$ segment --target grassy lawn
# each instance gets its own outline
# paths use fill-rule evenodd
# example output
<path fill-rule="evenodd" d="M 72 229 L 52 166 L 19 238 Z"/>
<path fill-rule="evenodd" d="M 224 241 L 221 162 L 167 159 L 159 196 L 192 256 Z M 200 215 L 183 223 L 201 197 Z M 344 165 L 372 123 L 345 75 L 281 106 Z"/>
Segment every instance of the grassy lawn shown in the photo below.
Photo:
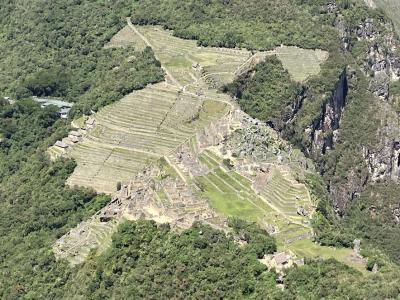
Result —
<path fill-rule="evenodd" d="M 264 213 L 257 207 L 248 201 L 239 198 L 237 194 L 233 193 L 222 193 L 215 188 L 206 178 L 202 177 L 198 177 L 197 180 L 201 185 L 204 189 L 204 195 L 210 199 L 212 205 L 216 211 L 227 217 L 239 217 L 246 220 L 251 221 L 260 221 L 263 217 Z"/>
<path fill-rule="evenodd" d="M 202 116 L 202 114 L 206 116 L 213 115 L 221 113 L 225 110 L 227 105 L 224 103 L 219 101 L 205 100 L 203 104 L 202 109 L 200 113 L 200 119 Z"/>
<path fill-rule="evenodd" d="M 181 68 L 187 69 L 191 68 L 192 63 L 188 60 L 182 56 L 172 56 L 174 57 L 169 57 L 164 63 L 166 67 Z"/>
<path fill-rule="evenodd" d="M 309 239 L 304 239 L 292 243 L 287 245 L 287 249 L 292 250 L 296 254 L 301 257 L 306 257 L 313 258 L 320 257 L 325 259 L 334 258 L 359 270 L 366 273 L 365 265 L 361 263 L 355 262 L 350 259 L 350 255 L 353 253 L 352 249 L 344 248 L 336 248 L 330 247 L 320 246 L 314 243 Z"/>
<path fill-rule="evenodd" d="M 214 159 L 214 158 L 209 155 L 209 151 L 205 151 L 199 155 L 199 160 L 206 165 L 211 168 L 215 168 L 219 167 L 220 163 Z"/>
<path fill-rule="evenodd" d="M 302 82 L 311 76 L 316 75 L 320 72 L 320 64 L 326 60 L 328 56 L 327 52 L 322 51 L 318 50 L 308 50 L 295 47 L 282 46 L 284 47 L 279 47 L 275 50 L 279 59 L 281 60 L 283 65 L 289 72 L 292 78 L 296 81 Z"/>
<path fill-rule="evenodd" d="M 85 124 L 86 119 L 87 121 L 87 116 L 83 116 L 79 117 L 79 118 L 72 121 L 72 125 L 77 127 L 79 128 L 83 128 Z"/>
<path fill-rule="evenodd" d="M 175 178 L 178 178 L 179 176 L 175 169 L 164 159 L 166 158 L 162 158 L 159 160 L 159 164 L 163 171 L 164 171 L 169 175 Z"/>
<path fill-rule="evenodd" d="M 283 218 L 279 214 L 276 218 L 277 213 L 271 207 L 255 194 L 251 188 L 250 183 L 246 181 L 246 179 L 235 172 L 225 172 L 220 168 L 218 168 L 214 171 L 204 176 L 198 177 L 196 179 L 203 189 L 203 193 L 210 201 L 212 206 L 221 214 L 228 217 L 237 217 L 251 221 L 259 222 L 261 225 L 281 222 Z M 232 174 L 235 174 L 235 179 L 231 178 Z M 241 184 L 237 184 L 239 180 Z"/>

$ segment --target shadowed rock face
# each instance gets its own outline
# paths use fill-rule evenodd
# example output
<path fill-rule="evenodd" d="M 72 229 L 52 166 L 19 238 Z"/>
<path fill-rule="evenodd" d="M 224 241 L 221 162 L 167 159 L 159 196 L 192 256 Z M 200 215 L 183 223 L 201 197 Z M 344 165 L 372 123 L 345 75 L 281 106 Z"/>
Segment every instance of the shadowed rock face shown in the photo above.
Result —
<path fill-rule="evenodd" d="M 399 44 L 392 23 L 385 20 L 377 20 L 368 18 L 361 23 L 352 31 L 348 31 L 343 34 L 348 37 L 346 39 L 356 39 L 365 42 L 367 46 L 367 50 L 361 55 L 362 63 L 362 68 L 369 80 L 369 90 L 383 100 L 389 100 L 389 85 L 391 81 L 399 80 L 400 76 L 400 67 Z"/>
<path fill-rule="evenodd" d="M 321 154 L 325 154 L 328 150 L 332 149 L 334 143 L 336 139 L 336 133 L 340 126 L 341 117 L 346 104 L 346 99 L 348 91 L 348 87 L 346 70 L 344 70 L 340 76 L 333 94 L 322 106 L 320 116 L 314 120 L 314 121 L 306 130 L 310 137 L 311 147 L 310 152 L 317 155 Z"/>
<path fill-rule="evenodd" d="M 399 116 L 393 110 L 390 104 L 391 99 L 389 86 L 392 82 L 400 79 L 400 63 L 399 44 L 391 22 L 383 19 L 366 19 L 356 26 L 349 26 L 338 12 L 335 23 L 341 35 L 343 44 L 342 51 L 351 51 L 352 40 L 363 41 L 366 45 L 365 51 L 359 55 L 360 67 L 368 81 L 368 90 L 381 100 L 381 108 L 377 115 L 381 122 L 377 135 L 380 141 L 373 146 L 360 145 L 360 152 L 366 163 L 366 171 L 359 174 L 355 171 L 349 171 L 346 182 L 339 184 L 329 184 L 329 189 L 338 214 L 343 214 L 351 201 L 363 190 L 367 183 L 379 181 L 389 181 L 400 182 L 400 141 Z M 347 76 L 344 71 L 338 82 L 333 96 L 326 101 L 322 108 L 321 113 L 305 131 L 310 137 L 310 143 L 307 150 L 314 157 L 323 155 L 333 147 L 340 130 L 340 121 L 346 105 L 347 85 Z"/>

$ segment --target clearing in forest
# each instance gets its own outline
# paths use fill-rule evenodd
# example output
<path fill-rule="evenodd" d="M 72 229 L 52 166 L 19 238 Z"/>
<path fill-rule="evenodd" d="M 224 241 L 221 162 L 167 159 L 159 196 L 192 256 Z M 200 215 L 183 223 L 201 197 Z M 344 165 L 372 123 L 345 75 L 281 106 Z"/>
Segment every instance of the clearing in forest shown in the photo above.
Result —
<path fill-rule="evenodd" d="M 323 62 L 327 60 L 328 56 L 328 52 L 319 49 L 313 50 L 304 49 L 292 46 L 282 46 L 275 49 L 276 54 L 283 64 L 284 68 L 288 70 L 293 80 L 300 82 L 304 81 L 310 77 L 316 75 L 321 71 L 320 66 Z"/>

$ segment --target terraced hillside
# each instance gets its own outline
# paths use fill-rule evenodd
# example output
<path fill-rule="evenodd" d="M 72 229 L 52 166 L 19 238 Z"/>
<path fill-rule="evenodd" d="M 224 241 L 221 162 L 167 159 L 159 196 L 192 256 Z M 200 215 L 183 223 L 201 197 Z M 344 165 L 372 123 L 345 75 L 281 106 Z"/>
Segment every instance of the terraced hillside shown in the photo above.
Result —
<path fill-rule="evenodd" d="M 282 62 L 283 66 L 288 70 L 294 80 L 299 82 L 304 81 L 311 76 L 316 75 L 320 72 L 320 64 L 327 60 L 328 56 L 327 52 L 319 50 L 308 50 L 295 47 L 282 46 L 275 49 L 275 53 Z"/>
<path fill-rule="evenodd" d="M 217 91 L 219 87 L 232 81 L 239 71 L 252 65 L 267 55 L 275 54 L 274 51 L 266 53 L 252 53 L 248 50 L 198 47 L 195 41 L 176 38 L 169 32 L 154 26 L 134 26 L 128 18 L 127 24 L 105 47 L 123 47 L 132 46 L 141 50 L 147 46 L 152 48 L 157 58 L 161 63 L 166 75 L 166 81 L 132 93 L 114 104 L 107 106 L 91 117 L 94 121 L 89 126 L 81 125 L 79 131 L 83 137 L 76 145 L 76 138 L 72 143 L 68 138 L 63 141 L 63 150 L 56 146 L 48 150 L 53 157 L 64 154 L 75 159 L 78 165 L 68 182 L 69 184 L 91 187 L 100 192 L 113 193 L 118 181 L 124 182 L 130 179 L 149 162 L 153 161 L 167 154 L 195 134 L 196 131 L 225 114 L 235 105 L 230 97 Z M 311 50 L 304 50 L 293 47 L 280 47 L 275 53 L 289 64 L 303 56 L 308 64 L 302 64 L 295 68 L 289 67 L 292 76 L 301 80 L 319 71 L 318 67 L 322 60 Z"/>
<path fill-rule="evenodd" d="M 281 140 L 276 132 L 240 111 L 233 100 L 228 95 L 218 92 L 218 87 L 233 80 L 239 73 L 251 67 L 267 55 L 276 54 L 289 64 L 300 55 L 306 55 L 314 64 L 298 64 L 298 68 L 288 68 L 293 77 L 300 81 L 319 71 L 319 64 L 324 60 L 323 53 L 291 47 L 285 47 L 266 53 L 252 53 L 246 50 L 197 47 L 195 41 L 183 40 L 173 37 L 171 33 L 156 27 L 136 27 L 128 21 L 128 25 L 110 41 L 107 47 L 152 47 L 166 74 L 165 82 L 149 86 L 142 90 L 136 91 L 91 116 L 75 120 L 72 125 L 78 128 L 60 143 L 49 150 L 53 155 L 66 155 L 75 159 L 78 165 L 67 184 L 91 187 L 101 192 L 114 193 L 119 181 L 124 187 L 115 194 L 112 202 L 88 221 L 82 223 L 57 242 L 54 249 L 58 256 L 68 258 L 72 264 L 83 262 L 93 248 L 99 253 L 108 246 L 112 232 L 123 218 L 134 219 L 145 217 L 160 222 L 169 222 L 179 227 L 186 227 L 196 220 L 206 221 L 215 226 L 223 229 L 225 217 L 238 217 L 257 222 L 277 237 L 281 245 L 286 245 L 298 240 L 308 239 L 312 233 L 309 221 L 314 209 L 310 196 L 304 184 L 298 182 L 296 178 L 309 171 L 303 155 Z"/>
<path fill-rule="evenodd" d="M 149 162 L 159 158 L 175 148 L 193 134 L 195 130 L 224 113 L 227 104 L 209 100 L 197 100 L 190 95 L 178 95 L 179 90 L 175 87 L 167 84 L 161 83 L 131 94 L 113 105 L 107 107 L 96 114 L 96 125 L 85 135 L 84 140 L 68 150 L 68 154 L 77 161 L 78 166 L 67 182 L 72 185 L 82 185 L 92 187 L 99 191 L 111 192 L 115 189 L 117 181 L 126 181 L 130 179 Z"/>
<path fill-rule="evenodd" d="M 250 118 L 241 111 L 236 111 L 205 128 L 194 137 L 168 156 L 169 160 L 180 172 L 188 184 L 196 186 L 209 201 L 211 205 L 221 217 L 237 217 L 251 221 L 255 221 L 277 236 L 283 244 L 298 239 L 304 239 L 311 235 L 309 220 L 314 209 L 310 196 L 306 187 L 293 178 L 299 168 L 306 171 L 301 165 L 305 158 L 280 139 L 273 130 L 262 124 L 253 125 L 258 121 Z M 293 164 L 293 169 L 288 166 Z M 310 168 L 308 172 L 314 171 Z"/>
<path fill-rule="evenodd" d="M 119 33 L 107 46 L 125 46 L 124 38 L 129 40 L 134 35 L 133 41 L 140 39 L 142 43 L 151 46 L 164 67 L 166 74 L 166 82 L 150 86 L 127 96 L 118 102 L 103 109 L 93 116 L 95 123 L 92 128 L 83 131 L 83 140 L 68 149 L 65 154 L 77 160 L 78 166 L 67 182 L 71 185 L 79 185 L 91 187 L 98 191 L 110 193 L 114 191 L 117 181 L 126 181 L 130 179 L 147 164 L 165 155 L 194 134 L 197 130 L 226 113 L 234 104 L 228 96 L 211 89 L 208 81 L 212 76 L 214 81 L 224 82 L 233 78 L 235 70 L 248 59 L 250 53 L 248 51 L 198 48 L 194 41 L 181 40 L 156 27 L 142 27 L 138 30 L 131 24 Z M 214 69 L 221 65 L 221 72 L 209 73 L 206 68 Z M 52 153 L 57 154 L 58 148 L 53 146 Z M 130 29 L 131 33 L 125 32 Z"/>

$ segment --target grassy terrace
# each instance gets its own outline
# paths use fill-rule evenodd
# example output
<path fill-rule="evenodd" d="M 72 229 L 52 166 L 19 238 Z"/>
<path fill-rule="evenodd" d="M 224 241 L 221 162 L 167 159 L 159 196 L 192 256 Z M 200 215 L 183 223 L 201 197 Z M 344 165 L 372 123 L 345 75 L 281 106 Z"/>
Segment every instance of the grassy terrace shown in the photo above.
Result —
<path fill-rule="evenodd" d="M 206 150 L 198 155 L 199 161 L 208 167 L 211 171 L 205 175 L 196 177 L 196 181 L 203 191 L 205 195 L 209 198 L 214 208 L 223 215 L 240 217 L 245 219 L 262 223 L 270 223 L 282 222 L 284 218 L 259 196 L 255 192 L 252 187 L 252 182 L 238 173 L 234 171 L 227 170 L 223 165 L 222 159 L 212 151 Z"/>
<path fill-rule="evenodd" d="M 112 192 L 115 188 L 117 181 L 127 181 L 147 163 L 163 156 L 175 148 L 193 135 L 197 129 L 202 127 L 225 111 L 227 105 L 207 100 L 200 108 L 200 113 L 196 119 L 190 122 L 186 119 L 180 120 L 178 116 L 174 117 L 175 122 L 165 122 L 169 117 L 172 102 L 162 88 L 160 93 L 166 97 L 160 98 L 155 95 L 153 105 L 143 106 L 139 105 L 141 101 L 150 101 L 141 96 L 154 93 L 158 90 L 159 86 L 153 86 L 148 88 L 151 92 L 143 90 L 130 95 L 119 102 L 99 112 L 96 117 L 97 125 L 89 133 L 85 140 L 69 150 L 68 155 L 77 161 L 78 166 L 67 182 L 72 185 L 82 185 L 92 187 L 101 192 Z M 144 114 L 147 108 L 149 115 Z M 157 103 L 156 99 L 164 99 Z M 141 109 L 135 110 L 136 105 Z"/>
<path fill-rule="evenodd" d="M 265 186 L 265 190 L 259 196 L 253 188 L 251 180 L 232 170 L 228 170 L 224 165 L 221 157 L 211 150 L 203 150 L 198 156 L 199 161 L 210 169 L 210 173 L 194 178 L 204 194 L 210 201 L 211 205 L 222 215 L 230 217 L 237 217 L 256 222 L 263 226 L 269 224 L 275 225 L 279 231 L 276 235 L 281 246 L 299 237 L 303 239 L 312 232 L 308 225 L 302 224 L 306 217 L 297 215 L 297 207 L 302 206 L 311 211 L 311 201 L 307 190 L 305 186 L 296 182 L 289 171 L 277 169 L 274 169 L 270 181 Z"/>
<path fill-rule="evenodd" d="M 328 52 L 323 51 L 319 50 L 308 50 L 295 47 L 282 46 L 275 49 L 275 51 L 278 57 L 282 62 L 283 66 L 288 70 L 292 78 L 297 81 L 302 81 L 306 80 L 309 76 L 317 75 L 320 71 L 320 64 L 324 62 L 328 57 Z"/>
<path fill-rule="evenodd" d="M 185 40 L 178 38 L 172 36 L 170 32 L 162 30 L 161 28 L 152 26 L 137 27 L 139 31 L 147 38 L 150 43 L 165 67 L 170 71 L 180 84 L 187 85 L 199 80 L 202 75 L 210 74 L 210 76 L 214 76 L 216 80 L 222 84 L 232 81 L 233 75 L 237 68 L 247 60 L 251 55 L 249 51 L 244 50 L 209 48 L 197 47 L 197 42 L 192 40 Z M 202 74 L 192 68 L 192 63 L 199 63 L 206 72 Z"/>
<path fill-rule="evenodd" d="M 366 274 L 369 274 L 366 270 L 365 266 L 362 262 L 352 259 L 353 250 L 346 248 L 337 248 L 321 246 L 314 243 L 309 239 L 303 239 L 294 242 L 282 247 L 281 250 L 290 250 L 296 253 L 300 257 L 317 258 L 321 258 L 325 259 L 334 258 L 344 263 L 349 265 Z"/>
<path fill-rule="evenodd" d="M 343 248 L 339 249 L 320 246 L 312 242 L 310 238 L 311 230 L 307 225 L 298 225 L 304 218 L 296 214 L 296 205 L 302 205 L 308 209 L 312 203 L 305 186 L 294 181 L 289 171 L 277 169 L 273 171 L 271 182 L 267 184 L 261 199 L 254 191 L 250 180 L 233 171 L 227 171 L 221 167 L 222 160 L 212 152 L 205 150 L 198 156 L 201 162 L 213 170 L 204 176 L 198 176 L 195 180 L 218 213 L 224 216 L 238 217 L 250 221 L 256 221 L 262 226 L 272 224 L 278 228 L 278 232 L 274 235 L 277 239 L 279 251 L 291 250 L 299 257 L 310 257 L 335 258 L 364 272 L 365 268 L 363 263 L 352 258 L 352 250 Z M 300 197 L 298 201 L 295 196 Z M 270 200 L 265 203 L 265 199 Z"/>
<path fill-rule="evenodd" d="M 303 218 L 299 216 L 298 217 L 296 207 L 300 206 L 305 208 L 306 210 L 311 211 L 311 200 L 306 187 L 302 184 L 296 183 L 289 172 L 276 169 L 273 172 L 271 179 L 265 187 L 261 194 L 269 203 L 285 214 L 285 215 L 294 220 L 300 220 Z"/>
<path fill-rule="evenodd" d="M 110 193 L 114 191 L 117 181 L 126 181 L 130 179 L 146 164 L 165 155 L 190 138 L 195 135 L 196 131 L 218 118 L 228 111 L 230 98 L 225 95 L 218 94 L 216 90 L 212 90 L 202 78 L 202 73 L 192 67 L 193 63 L 198 63 L 218 69 L 219 64 L 232 73 L 248 58 L 248 51 L 200 48 L 196 46 L 196 42 L 175 38 L 168 32 L 155 27 L 139 27 L 140 32 L 151 44 L 155 53 L 174 80 L 167 80 L 167 82 L 149 86 L 142 90 L 133 92 L 117 102 L 102 109 L 95 115 L 96 124 L 88 133 L 83 142 L 73 147 L 66 153 L 77 161 L 78 166 L 67 182 L 72 185 L 80 185 L 92 187 L 98 191 Z M 138 47 L 143 47 L 144 41 L 138 42 L 139 36 L 131 32 L 129 28 L 124 28 L 111 41 L 106 47 L 124 47 L 138 43 Z M 74 123 L 83 123 L 80 119 Z M 201 89 L 201 96 L 197 96 Z M 53 153 L 54 156 L 60 153 Z"/>
<path fill-rule="evenodd" d="M 91 222 L 87 229 L 88 231 L 86 238 L 81 240 L 79 245 L 69 244 L 69 251 L 67 247 L 66 249 L 71 253 L 68 255 L 68 259 L 71 264 L 78 264 L 84 261 L 91 251 L 95 251 L 99 253 L 103 252 L 107 248 L 111 245 L 112 241 L 112 235 L 117 229 L 118 225 L 120 221 L 115 220 L 106 223 L 102 223 L 98 221 Z"/>
<path fill-rule="evenodd" d="M 209 198 L 213 207 L 220 213 L 226 216 L 239 217 L 251 221 L 255 220 L 259 222 L 270 220 L 274 212 L 274 211 L 252 192 L 249 186 L 234 185 L 235 180 L 230 174 L 225 172 L 221 169 L 218 169 L 217 172 L 212 172 L 206 175 L 196 178 L 196 180 L 204 191 L 204 195 Z"/>
<path fill-rule="evenodd" d="M 311 200 L 308 192 L 305 186 L 296 182 L 288 171 L 284 171 L 276 169 L 273 171 L 272 178 L 264 188 L 261 194 L 262 198 L 255 194 L 250 181 L 236 172 L 230 171 L 228 172 L 222 168 L 222 160 L 210 151 L 204 151 L 198 156 L 201 163 L 214 170 L 202 178 L 200 178 L 201 184 L 206 187 L 205 190 L 212 193 L 211 198 L 217 199 L 213 204 L 217 207 L 223 207 L 227 208 L 231 202 L 234 212 L 236 203 L 243 206 L 243 199 L 251 207 L 258 206 L 263 209 L 272 207 L 294 222 L 301 222 L 305 218 L 297 214 L 297 207 L 303 207 L 310 212 L 311 210 Z M 229 195 L 229 203 L 219 203 L 224 201 L 219 199 L 224 199 L 224 194 Z M 222 209 L 223 212 L 230 216 L 234 216 L 228 207 L 226 211 Z M 259 220 L 259 212 L 254 217 L 254 219 Z M 240 215 L 240 209 L 237 210 Z M 259 204 L 260 200 L 263 204 Z"/>

